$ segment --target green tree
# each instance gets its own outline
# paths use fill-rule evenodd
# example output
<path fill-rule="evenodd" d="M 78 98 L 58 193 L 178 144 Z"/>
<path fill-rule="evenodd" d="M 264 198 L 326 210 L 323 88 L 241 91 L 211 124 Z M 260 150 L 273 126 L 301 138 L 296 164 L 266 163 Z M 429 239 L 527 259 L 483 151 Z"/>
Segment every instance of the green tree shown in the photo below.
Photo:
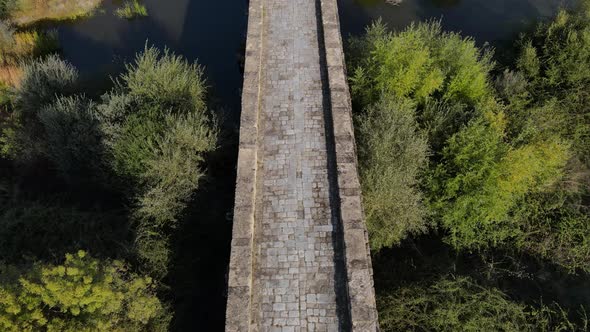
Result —
<path fill-rule="evenodd" d="M 31 269 L 16 275 L 14 267 L 3 267 L 2 275 L 5 282 L 0 287 L 0 325 L 4 331 L 156 331 L 164 331 L 168 322 L 165 307 L 155 295 L 155 283 L 148 277 L 141 277 L 129 273 L 124 263 L 117 261 L 101 261 L 92 258 L 83 251 L 79 251 L 75 254 L 67 254 L 63 265 L 48 265 L 36 264 Z M 5 280 L 13 278 L 12 283 Z"/>
<path fill-rule="evenodd" d="M 509 122 L 509 139 L 515 144 L 526 144 L 555 137 L 571 146 L 563 177 L 551 190 L 527 195 L 518 205 L 513 218 L 515 223 L 524 225 L 526 235 L 517 242 L 518 247 L 551 260 L 572 270 L 581 269 L 586 271 L 590 270 L 590 232 L 588 197 L 590 186 L 590 139 L 590 118 L 589 114 L 590 94 L 590 1 L 583 0 L 577 9 L 572 11 L 561 10 L 553 20 L 539 24 L 533 32 L 526 34 L 519 43 L 520 54 L 515 62 L 515 72 L 506 73 L 499 79 L 500 95 L 506 103 Z"/>
<path fill-rule="evenodd" d="M 413 24 L 401 32 L 389 32 L 381 20 L 368 27 L 365 36 L 352 39 L 349 48 L 351 90 L 355 101 L 363 107 L 377 102 L 382 95 L 398 98 L 409 98 L 423 104 L 427 99 L 434 97 L 449 101 L 476 104 L 491 96 L 488 74 L 492 68 L 491 53 L 477 48 L 473 39 L 461 37 L 458 33 L 443 32 L 439 21 Z"/>
<path fill-rule="evenodd" d="M 34 61 L 24 67 L 24 72 L 21 84 L 15 93 L 14 102 L 14 123 L 15 128 L 12 146 L 12 156 L 15 160 L 26 162 L 39 158 L 47 154 L 46 130 L 40 118 L 40 113 L 56 100 L 57 96 L 68 96 L 74 93 L 78 75 L 76 70 L 68 63 L 55 56 L 50 56 L 43 60 Z"/>
<path fill-rule="evenodd" d="M 216 120 L 206 106 L 206 88 L 201 67 L 167 51 L 161 52 L 154 48 L 146 48 L 127 69 L 117 81 L 115 90 L 105 96 L 99 111 L 113 170 L 123 181 L 123 185 L 131 189 L 127 191 L 135 205 L 133 216 L 137 226 L 137 247 L 139 255 L 155 273 L 161 276 L 166 273 L 169 253 L 168 237 L 169 229 L 175 227 L 177 219 L 198 186 L 200 180 L 205 174 L 203 165 L 205 154 L 215 149 L 217 138 Z"/>
<path fill-rule="evenodd" d="M 568 145 L 557 138 L 541 141 L 518 147 L 511 147 L 505 140 L 506 119 L 502 111 L 496 113 L 491 111 L 474 120 L 463 130 L 451 137 L 443 152 L 443 158 L 431 175 L 430 190 L 433 208 L 441 218 L 442 224 L 450 233 L 449 239 L 453 245 L 459 248 L 481 248 L 498 245 L 522 235 L 523 225 L 515 222 L 511 217 L 511 210 L 529 193 L 540 192 L 559 180 L 568 159 Z"/>
<path fill-rule="evenodd" d="M 378 21 L 368 28 L 364 36 L 352 39 L 349 46 L 349 67 L 351 87 L 355 106 L 362 110 L 356 118 L 357 138 L 359 149 L 360 170 L 363 198 L 372 248 L 377 249 L 397 244 L 410 234 L 420 234 L 426 232 L 430 222 L 422 203 L 422 195 L 419 189 L 421 173 L 426 167 L 428 154 L 436 156 L 440 153 L 445 141 L 464 126 L 476 113 L 473 108 L 477 105 L 493 104 L 493 91 L 489 82 L 489 72 L 492 68 L 491 53 L 478 49 L 472 39 L 464 38 L 457 34 L 443 32 L 439 22 L 414 24 L 400 32 L 389 32 L 383 23 Z"/>
<path fill-rule="evenodd" d="M 422 203 L 422 195 L 418 188 L 418 177 L 420 172 L 424 170 L 427 160 L 427 141 L 419 134 L 415 117 L 414 105 L 408 102 L 397 102 L 383 100 L 355 118 L 358 141 L 358 150 L 360 162 L 359 169 L 363 192 L 363 202 L 372 250 L 376 250 L 396 244 L 409 235 L 414 235 L 426 232 L 428 226 L 425 218 L 426 210 Z"/>
<path fill-rule="evenodd" d="M 94 103 L 82 97 L 59 97 L 55 102 L 41 109 L 38 115 L 39 120 L 44 130 L 44 141 L 45 145 L 43 153 L 54 165 L 62 177 L 72 182 L 80 182 L 83 178 L 98 177 L 103 171 L 104 167 L 102 159 L 103 155 L 102 136 Z"/>
<path fill-rule="evenodd" d="M 555 124 L 555 128 L 561 130 L 562 134 L 572 142 L 574 150 L 588 166 L 590 153 L 590 118 L 589 114 L 590 90 L 590 1 L 582 0 L 577 10 L 571 11 L 561 10 L 553 21 L 540 24 L 534 32 L 525 36 L 520 43 L 520 55 L 516 62 L 516 67 L 530 82 L 528 90 L 532 97 L 531 101 L 532 107 L 540 108 L 549 103 L 557 114 L 564 114 L 564 121 Z"/>

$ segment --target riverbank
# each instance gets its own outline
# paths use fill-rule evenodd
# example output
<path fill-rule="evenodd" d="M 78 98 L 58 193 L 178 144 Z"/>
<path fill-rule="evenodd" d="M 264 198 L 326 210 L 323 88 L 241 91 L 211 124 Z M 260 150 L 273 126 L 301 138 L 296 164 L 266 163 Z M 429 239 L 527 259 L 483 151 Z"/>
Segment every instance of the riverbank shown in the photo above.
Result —
<path fill-rule="evenodd" d="M 27 0 L 13 0 L 8 15 L 9 20 L 18 26 L 27 26 L 37 22 L 49 20 L 53 21 L 70 20 L 90 15 L 95 10 L 99 7 L 103 0 L 47 0 L 43 1 Z"/>

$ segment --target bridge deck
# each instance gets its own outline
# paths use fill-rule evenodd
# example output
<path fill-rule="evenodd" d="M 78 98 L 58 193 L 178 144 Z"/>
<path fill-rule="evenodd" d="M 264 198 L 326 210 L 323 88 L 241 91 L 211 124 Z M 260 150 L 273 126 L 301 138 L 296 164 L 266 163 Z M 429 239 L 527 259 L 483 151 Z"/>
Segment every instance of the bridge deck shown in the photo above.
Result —
<path fill-rule="evenodd" d="M 305 0 L 266 0 L 265 15 L 266 34 L 263 52 L 263 88 L 262 107 L 259 124 L 264 134 L 259 144 L 260 154 L 259 174 L 262 182 L 260 213 L 256 227 L 254 249 L 258 256 L 255 262 L 255 273 L 258 277 L 253 287 L 254 318 L 261 327 L 283 327 L 282 331 L 300 331 L 301 326 L 310 331 L 337 331 L 335 255 L 332 234 L 335 230 L 331 220 L 323 100 L 323 90 L 321 74 L 315 1 Z"/>
<path fill-rule="evenodd" d="M 376 315 L 365 229 L 362 220 L 350 110 L 350 103 L 344 73 L 341 42 L 337 23 L 336 0 L 250 0 L 249 26 L 240 139 L 240 150 L 233 237 L 228 290 L 227 331 L 376 331 Z M 332 120 L 332 113 L 338 108 L 340 112 L 336 121 Z M 322 17 L 329 8 L 331 20 Z M 324 39 L 331 43 L 327 48 Z"/>

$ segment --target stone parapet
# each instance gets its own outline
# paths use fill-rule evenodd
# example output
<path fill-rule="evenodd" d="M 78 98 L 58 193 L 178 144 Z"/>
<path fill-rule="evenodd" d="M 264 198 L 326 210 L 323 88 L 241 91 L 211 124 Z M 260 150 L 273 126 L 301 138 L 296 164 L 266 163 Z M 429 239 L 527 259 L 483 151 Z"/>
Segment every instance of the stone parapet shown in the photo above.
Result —
<path fill-rule="evenodd" d="M 352 104 L 347 80 L 346 69 L 337 3 L 337 0 L 318 0 L 321 4 L 321 13 L 324 36 L 324 42 L 330 97 L 333 133 L 335 148 L 340 215 L 344 244 L 344 254 L 347 276 L 347 287 L 350 317 L 353 331 L 378 331 L 378 321 L 371 260 L 367 229 L 365 224 L 361 201 L 361 191 L 357 167 L 357 156 L 352 117 Z"/>

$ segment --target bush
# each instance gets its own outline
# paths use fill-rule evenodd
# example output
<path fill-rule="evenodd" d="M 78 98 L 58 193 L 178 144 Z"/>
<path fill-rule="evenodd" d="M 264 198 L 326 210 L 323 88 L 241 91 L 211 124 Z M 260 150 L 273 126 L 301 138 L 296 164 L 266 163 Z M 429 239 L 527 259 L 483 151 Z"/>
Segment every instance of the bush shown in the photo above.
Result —
<path fill-rule="evenodd" d="M 413 24 L 401 32 L 391 33 L 380 20 L 367 29 L 366 34 L 360 38 L 352 38 L 350 45 L 350 55 L 351 89 L 354 100 L 362 106 L 373 104 L 383 95 L 396 98 L 409 98 L 423 104 L 427 99 L 434 97 L 453 102 L 461 102 L 474 105 L 491 96 L 491 92 L 488 75 L 493 66 L 490 52 L 482 51 L 475 46 L 474 39 L 462 38 L 459 34 L 443 32 L 439 22 Z"/>
<path fill-rule="evenodd" d="M 398 243 L 408 235 L 424 233 L 427 229 L 426 209 L 422 207 L 419 187 L 421 172 L 427 165 L 427 151 L 437 159 L 446 140 L 468 123 L 476 114 L 473 107 L 493 103 L 493 91 L 489 82 L 489 72 L 493 66 L 490 52 L 478 49 L 472 39 L 462 38 L 459 34 L 442 32 L 440 22 L 414 24 L 401 32 L 389 32 L 382 22 L 378 21 L 368 28 L 364 36 L 350 41 L 349 68 L 352 93 L 356 108 L 363 110 L 357 118 L 360 170 L 363 196 L 372 248 L 376 249 Z"/>
<path fill-rule="evenodd" d="M 517 92 L 501 94 L 507 104 L 510 125 L 509 134 L 514 143 L 521 144 L 557 137 L 570 145 L 565 174 L 557 186 L 547 192 L 527 195 L 519 205 L 514 214 L 515 221 L 525 226 L 525 235 L 518 240 L 518 247 L 551 260 L 571 270 L 581 269 L 586 271 L 590 270 L 590 221 L 587 217 L 589 209 L 587 199 L 590 187 L 590 139 L 590 118 L 588 108 L 590 101 L 590 1 L 584 0 L 576 11 L 561 10 L 553 21 L 540 24 L 532 33 L 526 34 L 519 43 L 520 53 L 515 65 L 517 71 L 509 76 L 516 78 Z M 502 77 L 503 83 L 510 80 Z"/>
<path fill-rule="evenodd" d="M 215 148 L 217 135 L 215 119 L 206 108 L 205 101 L 206 88 L 202 68 L 166 51 L 162 53 L 154 48 L 147 48 L 119 79 L 115 91 L 104 96 L 104 103 L 99 107 L 102 124 L 112 161 L 113 169 L 127 187 L 134 188 L 129 194 L 135 205 L 133 215 L 137 225 L 137 240 L 139 256 L 144 258 L 151 270 L 161 276 L 166 273 L 168 254 L 168 230 L 174 227 L 177 219 L 198 186 L 199 181 L 204 174 L 203 165 L 204 155 Z"/>
<path fill-rule="evenodd" d="M 146 47 L 143 53 L 137 56 L 134 63 L 127 65 L 127 71 L 123 74 L 118 82 L 119 91 L 123 91 L 136 98 L 142 103 L 159 105 L 162 109 L 172 109 L 178 113 L 206 113 L 206 107 L 205 100 L 207 88 L 202 67 L 195 63 L 191 64 L 181 56 L 177 56 L 166 50 L 162 52 L 153 47 Z"/>
<path fill-rule="evenodd" d="M 560 11 L 553 21 L 539 25 L 533 34 L 526 35 L 521 43 L 520 55 L 516 62 L 517 67 L 526 77 L 530 82 L 528 91 L 533 96 L 532 101 L 533 107 L 543 107 L 548 103 L 554 105 L 554 110 L 565 115 L 565 120 L 555 125 L 566 137 L 572 141 L 574 149 L 580 158 L 590 165 L 590 144 L 587 136 L 590 131 L 590 117 L 588 113 L 588 106 L 590 102 L 590 9 L 590 1 L 584 0 L 576 12 Z"/>
<path fill-rule="evenodd" d="M 82 250 L 75 254 L 67 254 L 64 264 L 59 266 L 37 264 L 29 270 L 22 273 L 11 283 L 4 283 L 0 288 L 0 325 L 4 331 L 31 331 L 35 330 L 64 331 L 143 331 L 164 330 L 168 320 L 165 306 L 155 296 L 154 282 L 148 277 L 140 277 L 127 272 L 127 267 L 120 261 L 101 261 L 92 258 Z M 9 268 L 4 267 L 3 275 L 6 280 L 6 272 Z"/>
<path fill-rule="evenodd" d="M 456 248 L 483 248 L 502 244 L 522 234 L 522 224 L 515 223 L 509 214 L 528 193 L 539 192 L 561 179 L 569 151 L 566 143 L 557 138 L 540 141 L 516 148 L 512 147 L 504 141 L 506 124 L 503 112 L 489 112 L 474 120 L 464 129 L 450 138 L 443 152 L 443 158 L 433 171 L 429 185 L 429 190 L 432 196 L 432 207 L 441 218 L 443 226 L 450 231 L 449 239 Z"/>
<path fill-rule="evenodd" d="M 102 133 L 99 128 L 99 123 L 95 111 L 95 105 L 82 97 L 59 97 L 54 103 L 43 108 L 38 115 L 39 120 L 43 127 L 45 135 L 44 140 L 46 147 L 44 153 L 57 169 L 62 177 L 72 183 L 93 177 L 98 178 L 103 169 L 102 160 L 103 153 L 102 144 Z"/>
<path fill-rule="evenodd" d="M 422 203 L 422 195 L 418 188 L 418 175 L 423 171 L 427 161 L 427 141 L 418 133 L 413 104 L 406 102 L 395 102 L 383 100 L 377 104 L 369 108 L 361 115 L 355 118 L 357 133 L 360 164 L 359 169 L 363 192 L 363 201 L 372 250 L 376 250 L 396 244 L 409 235 L 424 233 L 428 229 L 425 219 L 426 211 Z"/>
<path fill-rule="evenodd" d="M 532 194 L 526 196 L 518 205 L 514 212 L 514 220 L 523 225 L 523 234 L 516 243 L 518 248 L 551 261 L 565 267 L 572 273 L 579 271 L 590 272 L 590 220 L 587 207 L 584 206 L 583 197 L 564 190 L 562 182 L 556 191 Z"/>
<path fill-rule="evenodd" d="M 17 127 L 12 158 L 19 161 L 30 161 L 45 155 L 47 150 L 46 137 L 46 131 L 39 117 L 41 111 L 54 102 L 58 96 L 65 96 L 73 94 L 78 76 L 77 71 L 69 64 L 55 56 L 51 56 L 44 60 L 35 61 L 25 66 L 23 78 L 20 86 L 16 91 L 14 99 L 14 120 Z"/>
<path fill-rule="evenodd" d="M 67 96 L 72 95 L 75 91 L 78 78 L 78 71 L 70 64 L 61 59 L 57 55 L 52 55 L 43 60 L 35 61 L 25 66 L 23 78 L 20 86 L 17 90 L 15 100 L 15 108 L 24 122 L 30 119 L 34 119 L 38 111 L 45 106 L 53 102 L 57 96 Z"/>

